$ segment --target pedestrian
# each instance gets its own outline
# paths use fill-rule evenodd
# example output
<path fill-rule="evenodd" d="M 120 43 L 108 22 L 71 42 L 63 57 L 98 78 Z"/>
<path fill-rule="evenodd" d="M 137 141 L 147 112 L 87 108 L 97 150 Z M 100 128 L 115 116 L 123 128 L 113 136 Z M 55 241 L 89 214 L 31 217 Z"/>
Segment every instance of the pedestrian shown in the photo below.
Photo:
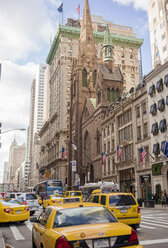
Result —
<path fill-rule="evenodd" d="M 161 198 L 162 208 L 164 204 L 165 208 L 166 206 L 166 198 L 164 194 L 162 194 Z"/>
<path fill-rule="evenodd" d="M 154 198 L 155 196 L 155 201 L 157 205 L 158 199 L 158 194 L 156 192 Z"/>

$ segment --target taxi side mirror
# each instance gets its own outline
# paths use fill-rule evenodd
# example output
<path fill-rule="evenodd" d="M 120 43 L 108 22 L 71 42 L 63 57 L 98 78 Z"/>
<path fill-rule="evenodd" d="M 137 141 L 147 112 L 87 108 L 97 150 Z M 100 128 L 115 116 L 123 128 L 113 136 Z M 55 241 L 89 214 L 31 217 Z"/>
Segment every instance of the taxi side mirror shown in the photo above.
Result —
<path fill-rule="evenodd" d="M 36 217 L 32 217 L 31 219 L 30 217 L 30 222 L 39 223 L 39 219 Z"/>

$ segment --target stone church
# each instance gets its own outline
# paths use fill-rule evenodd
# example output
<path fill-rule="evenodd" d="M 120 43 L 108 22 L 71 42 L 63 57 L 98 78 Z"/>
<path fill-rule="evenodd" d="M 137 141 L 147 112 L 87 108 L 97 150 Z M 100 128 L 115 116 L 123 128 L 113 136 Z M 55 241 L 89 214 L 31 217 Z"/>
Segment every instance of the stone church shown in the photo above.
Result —
<path fill-rule="evenodd" d="M 68 177 L 68 186 L 70 187 L 78 184 L 82 185 L 87 182 L 95 182 L 102 179 L 102 129 L 101 124 L 109 104 L 117 100 L 123 94 L 123 77 L 119 67 L 115 63 L 113 54 L 114 48 L 108 25 L 106 27 L 104 34 L 104 41 L 102 45 L 102 50 L 100 58 L 97 57 L 92 27 L 88 0 L 85 0 L 81 30 L 79 43 L 78 58 L 73 60 L 71 92 L 70 121 L 69 132 Z M 76 161 L 76 168 L 72 172 L 72 161 Z"/>

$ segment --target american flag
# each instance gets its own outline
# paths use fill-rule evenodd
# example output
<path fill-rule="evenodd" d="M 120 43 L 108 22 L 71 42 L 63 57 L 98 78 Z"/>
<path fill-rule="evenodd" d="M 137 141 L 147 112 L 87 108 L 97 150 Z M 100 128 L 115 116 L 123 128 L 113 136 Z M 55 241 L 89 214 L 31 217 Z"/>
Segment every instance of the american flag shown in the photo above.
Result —
<path fill-rule="evenodd" d="M 102 152 L 102 165 L 105 163 L 106 159 L 106 155 Z"/>
<path fill-rule="evenodd" d="M 78 4 L 77 11 L 80 16 L 80 4 Z"/>
<path fill-rule="evenodd" d="M 67 154 L 67 152 L 63 146 L 62 148 L 62 160 L 64 160 Z"/>
<path fill-rule="evenodd" d="M 147 154 L 147 152 L 143 149 L 145 148 L 141 147 L 140 154 L 140 164 L 142 164 L 144 159 Z"/>
<path fill-rule="evenodd" d="M 122 153 L 122 150 L 119 146 L 118 144 L 117 147 L 117 162 L 120 158 Z"/>

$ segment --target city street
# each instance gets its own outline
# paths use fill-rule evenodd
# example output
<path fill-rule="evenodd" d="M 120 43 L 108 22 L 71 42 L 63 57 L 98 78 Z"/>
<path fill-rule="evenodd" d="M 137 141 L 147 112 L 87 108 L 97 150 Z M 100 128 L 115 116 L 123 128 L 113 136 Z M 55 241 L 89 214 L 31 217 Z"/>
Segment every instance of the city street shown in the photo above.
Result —
<path fill-rule="evenodd" d="M 167 236 L 168 228 L 168 207 L 166 207 L 162 209 L 164 210 L 150 209 L 143 209 L 141 210 L 142 216 L 141 227 L 137 231 L 140 243 L 145 247 L 150 248 L 167 248 L 168 246 L 168 240 Z M 0 225 L 0 231 L 2 231 L 7 244 L 11 244 L 13 248 L 32 248 L 31 237 L 32 223 L 29 222 L 31 221 L 26 221 L 25 224 L 20 224 Z M 37 216 L 40 213 L 36 213 Z"/>

